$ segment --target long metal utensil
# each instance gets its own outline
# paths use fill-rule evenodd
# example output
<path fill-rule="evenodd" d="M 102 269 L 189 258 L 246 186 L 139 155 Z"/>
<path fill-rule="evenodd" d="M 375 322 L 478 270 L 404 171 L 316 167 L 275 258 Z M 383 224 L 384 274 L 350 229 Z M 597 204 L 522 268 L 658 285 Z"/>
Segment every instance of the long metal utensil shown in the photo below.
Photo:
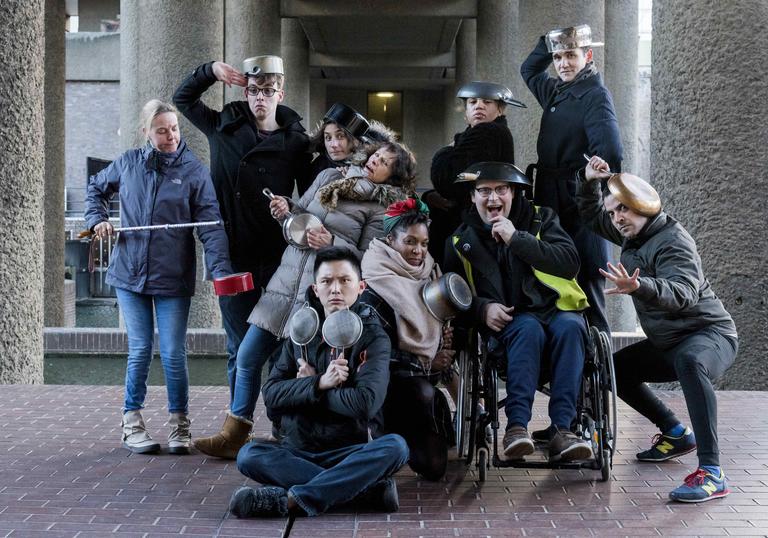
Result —
<path fill-rule="evenodd" d="M 152 225 L 128 227 L 116 228 L 113 229 L 114 232 L 130 232 L 134 231 L 157 230 L 176 228 L 186 228 L 207 226 L 211 226 L 221 224 L 220 219 L 215 221 L 209 221 L 189 223 L 169 224 Z M 92 236 L 94 232 L 90 230 L 79 232 L 78 238 L 83 238 Z"/>

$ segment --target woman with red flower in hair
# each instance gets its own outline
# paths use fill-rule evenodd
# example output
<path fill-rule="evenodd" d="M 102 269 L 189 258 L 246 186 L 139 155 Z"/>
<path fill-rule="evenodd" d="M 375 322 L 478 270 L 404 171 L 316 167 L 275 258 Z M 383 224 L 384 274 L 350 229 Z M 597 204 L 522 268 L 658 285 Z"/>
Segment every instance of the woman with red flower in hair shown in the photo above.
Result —
<path fill-rule="evenodd" d="M 380 422 L 383 431 L 374 433 L 398 433 L 406 439 L 410 452 L 409 467 L 429 480 L 438 480 L 445 474 L 448 447 L 453 443 L 453 428 L 450 410 L 446 397 L 436 385 L 440 381 L 450 385 L 454 376 L 451 366 L 455 352 L 452 348 L 452 329 L 447 328 L 430 313 L 422 299 L 421 289 L 440 274 L 439 268 L 427 250 L 429 241 L 429 209 L 418 197 L 389 205 L 384 218 L 385 238 L 372 240 L 362 259 L 362 271 L 367 287 L 360 299 L 377 311 L 392 342 L 392 356 L 390 364 L 390 383 Z"/>

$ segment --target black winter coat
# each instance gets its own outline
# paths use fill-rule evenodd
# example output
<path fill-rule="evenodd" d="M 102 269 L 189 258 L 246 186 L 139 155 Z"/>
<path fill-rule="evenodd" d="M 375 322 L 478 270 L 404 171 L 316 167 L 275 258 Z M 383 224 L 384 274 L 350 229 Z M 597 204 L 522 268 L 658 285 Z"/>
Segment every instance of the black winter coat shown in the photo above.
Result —
<path fill-rule="evenodd" d="M 209 142 L 212 177 L 229 241 L 231 260 L 236 271 L 252 271 L 256 288 L 265 287 L 286 246 L 280 226 L 269 214 L 269 200 L 261 192 L 266 186 L 276 195 L 291 196 L 296 182 L 300 194 L 312 183 L 309 166 L 311 156 L 308 150 L 308 139 L 298 114 L 286 106 L 278 105 L 275 117 L 280 128 L 267 137 L 261 138 L 247 101 L 235 101 L 227 104 L 220 112 L 209 108 L 201 100 L 203 93 L 217 81 L 212 70 L 212 62 L 197 67 L 178 87 L 173 97 L 174 102 L 182 114 L 207 136 Z"/>
<path fill-rule="evenodd" d="M 290 339 L 285 340 L 276 363 L 262 389 L 265 404 L 270 417 L 281 416 L 282 444 L 313 452 L 319 452 L 367 442 L 369 424 L 378 413 L 384 402 L 389 381 L 390 341 L 377 315 L 371 307 L 358 301 L 351 307 L 363 320 L 363 333 L 358 343 L 346 351 L 350 375 L 342 386 L 328 390 L 319 390 L 318 383 L 333 358 L 333 350 L 324 342 L 320 331 L 307 347 L 308 363 L 316 369 L 316 375 L 297 379 L 298 361 L 301 351 Z M 323 309 L 315 300 L 314 305 L 323 323 Z"/>

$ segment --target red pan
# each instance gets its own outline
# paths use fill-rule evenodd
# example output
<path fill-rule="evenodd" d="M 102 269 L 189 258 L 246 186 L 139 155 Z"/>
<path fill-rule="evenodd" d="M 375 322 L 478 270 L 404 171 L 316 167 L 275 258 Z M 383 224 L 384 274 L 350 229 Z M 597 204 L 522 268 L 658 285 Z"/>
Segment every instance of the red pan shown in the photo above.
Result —
<path fill-rule="evenodd" d="M 229 296 L 236 295 L 243 292 L 249 291 L 254 289 L 254 285 L 251 272 L 243 272 L 241 273 L 237 273 L 223 277 L 215 278 L 213 281 L 215 293 L 218 296 Z"/>

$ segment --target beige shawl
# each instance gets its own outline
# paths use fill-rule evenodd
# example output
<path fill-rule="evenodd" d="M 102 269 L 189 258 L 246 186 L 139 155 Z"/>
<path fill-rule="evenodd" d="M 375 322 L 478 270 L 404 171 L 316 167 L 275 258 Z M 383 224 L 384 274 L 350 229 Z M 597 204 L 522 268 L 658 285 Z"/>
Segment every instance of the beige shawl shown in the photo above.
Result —
<path fill-rule="evenodd" d="M 428 253 L 422 266 L 416 267 L 409 265 L 400 254 L 381 239 L 374 239 L 370 244 L 362 259 L 362 275 L 366 283 L 389 304 L 395 313 L 400 349 L 414 354 L 424 362 L 431 362 L 438 350 L 442 334 L 442 323 L 431 315 L 423 302 L 421 293 L 424 285 L 430 281 L 435 264 L 433 258 Z"/>

